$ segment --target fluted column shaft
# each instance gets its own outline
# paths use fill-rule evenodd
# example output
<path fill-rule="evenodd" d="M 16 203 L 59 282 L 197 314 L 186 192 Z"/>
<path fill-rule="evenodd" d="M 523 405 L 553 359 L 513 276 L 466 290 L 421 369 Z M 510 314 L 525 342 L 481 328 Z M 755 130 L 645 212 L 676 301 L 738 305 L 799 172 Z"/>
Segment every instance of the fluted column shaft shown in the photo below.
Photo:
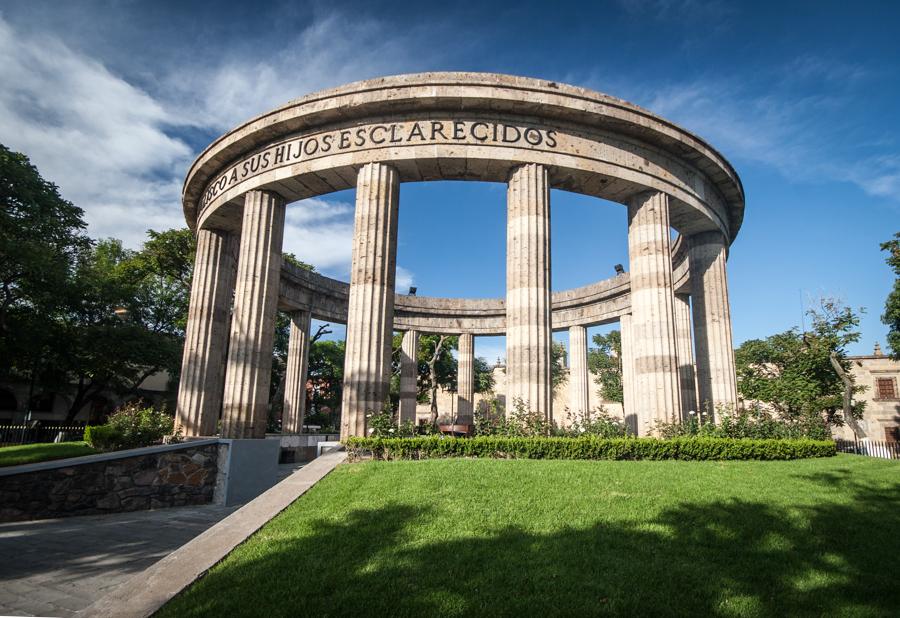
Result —
<path fill-rule="evenodd" d="M 311 316 L 308 311 L 295 311 L 290 314 L 291 322 L 286 364 L 282 424 L 282 433 L 301 433 L 306 409 L 307 381 L 310 336 Z"/>
<path fill-rule="evenodd" d="M 278 281 L 281 274 L 281 242 L 284 237 L 284 201 L 279 195 L 266 191 L 248 191 L 245 197 L 237 275 L 234 293 L 234 310 L 231 320 L 231 335 L 228 351 L 228 362 L 225 372 L 225 393 L 222 405 L 222 438 L 264 438 L 266 434 L 266 417 L 269 401 L 269 385 L 272 379 L 272 344 L 275 334 L 275 313 L 278 303 Z"/>
<path fill-rule="evenodd" d="M 624 419 L 631 432 L 636 435 L 638 427 L 637 422 L 636 399 L 634 391 L 635 384 L 632 324 L 632 315 L 625 314 L 620 317 L 621 356 L 622 368 L 621 376 L 623 389 L 623 409 Z"/>
<path fill-rule="evenodd" d="M 222 420 L 222 438 L 265 438 L 271 371 L 275 316 L 277 307 L 285 215 L 284 200 L 278 195 L 270 192 L 253 190 L 246 193 L 242 222 L 242 228 L 225 384 Z"/>
<path fill-rule="evenodd" d="M 734 408 L 737 404 L 737 392 L 734 355 L 726 267 L 727 247 L 724 236 L 718 232 L 706 232 L 689 237 L 690 272 L 692 291 L 694 333 L 696 350 L 698 395 L 699 404 L 704 411 L 713 412 L 720 406 Z"/>
<path fill-rule="evenodd" d="M 517 168 L 510 177 L 507 196 L 507 292 L 506 297 L 507 407 L 511 408 L 520 398 L 531 410 L 545 414 L 545 418 L 552 419 L 551 357 L 551 304 L 550 197 L 547 168 L 537 164 L 526 164 Z"/>
<path fill-rule="evenodd" d="M 639 434 L 651 433 L 655 422 L 674 422 L 681 417 L 680 389 L 674 315 L 674 301 L 668 195 L 656 192 L 646 192 L 635 196 L 630 200 L 628 210 L 628 236 L 629 250 L 635 384 L 634 391 Z"/>
<path fill-rule="evenodd" d="M 176 412 L 176 424 L 186 437 L 214 435 L 222 406 L 232 295 L 234 288 L 239 239 L 236 234 L 220 230 L 200 229 L 196 235 L 197 244 L 188 317 L 185 332 L 185 341 Z"/>
<path fill-rule="evenodd" d="M 380 163 L 370 163 L 360 169 L 357 180 L 355 224 L 348 311 L 341 436 L 363 436 L 366 432 L 366 413 L 381 411 L 388 391 L 393 324 L 399 191 L 399 175 L 393 167 Z"/>
<path fill-rule="evenodd" d="M 570 392 L 569 403 L 570 409 L 573 414 L 579 415 L 589 411 L 589 378 L 587 362 L 587 332 L 585 326 L 570 326 L 569 331 L 569 388 Z"/>
<path fill-rule="evenodd" d="M 414 330 L 410 330 L 403 333 L 400 360 L 400 388 L 399 419 L 401 423 L 407 421 L 416 422 L 417 391 L 418 365 L 417 357 L 419 332 Z"/>
<path fill-rule="evenodd" d="M 457 393 L 458 400 L 457 407 L 457 422 L 461 424 L 470 424 L 474 422 L 474 403 L 475 387 L 474 364 L 474 336 L 470 333 L 462 333 L 459 337 Z"/>
<path fill-rule="evenodd" d="M 697 410 L 696 386 L 692 337 L 690 296 L 676 293 L 674 303 L 675 311 L 679 377 L 681 390 L 682 420 L 688 420 L 689 412 Z"/>

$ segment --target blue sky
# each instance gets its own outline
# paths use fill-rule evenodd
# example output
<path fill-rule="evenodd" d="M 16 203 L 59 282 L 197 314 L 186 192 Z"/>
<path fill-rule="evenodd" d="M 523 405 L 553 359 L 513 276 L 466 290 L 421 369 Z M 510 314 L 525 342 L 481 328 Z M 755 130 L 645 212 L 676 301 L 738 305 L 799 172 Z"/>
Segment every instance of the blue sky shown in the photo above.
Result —
<path fill-rule="evenodd" d="M 251 116 L 314 90 L 381 75 L 430 70 L 492 71 L 539 77 L 592 88 L 639 104 L 706 138 L 735 165 L 748 196 L 745 222 L 729 258 L 729 271 L 735 342 L 776 333 L 801 323 L 801 308 L 828 294 L 865 310 L 862 341 L 850 351 L 867 354 L 887 333 L 879 318 L 893 278 L 877 246 L 900 228 L 900 2 L 724 2 L 700 0 L 624 0 L 606 3 L 160 2 L 47 2 L 6 0 L 0 10 L 0 142 L 27 153 L 65 195 L 85 209 L 93 236 L 116 236 L 137 247 L 146 231 L 183 225 L 179 200 L 181 182 L 193 157 L 215 137 Z M 477 297 L 504 295 L 505 191 L 502 185 L 444 182 L 402 185 L 397 287 L 417 284 L 422 295 Z M 614 263 L 628 264 L 623 206 L 554 190 L 552 197 L 552 288 L 560 290 L 612 276 Z M 290 206 L 285 247 L 329 275 L 347 279 L 354 194 L 344 192 Z M 475 353 L 492 360 L 504 353 L 502 338 L 478 338 Z"/>

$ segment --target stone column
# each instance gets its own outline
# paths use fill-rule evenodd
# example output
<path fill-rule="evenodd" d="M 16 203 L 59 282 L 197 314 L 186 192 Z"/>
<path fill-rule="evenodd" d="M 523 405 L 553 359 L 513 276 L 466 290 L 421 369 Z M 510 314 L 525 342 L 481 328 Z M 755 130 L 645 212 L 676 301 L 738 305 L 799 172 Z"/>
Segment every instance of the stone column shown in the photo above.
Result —
<path fill-rule="evenodd" d="M 227 438 L 265 438 L 275 322 L 277 306 L 285 215 L 284 200 L 275 193 L 254 190 L 247 193 L 245 198 L 233 313 L 225 383 L 221 436 Z"/>
<path fill-rule="evenodd" d="M 296 311 L 291 313 L 291 322 L 286 364 L 284 397 L 282 419 L 282 433 L 301 433 L 305 415 L 307 388 L 306 390 L 310 337 L 311 316 L 308 311 Z"/>
<path fill-rule="evenodd" d="M 464 333 L 459 336 L 458 364 L 457 405 L 457 424 L 474 424 L 474 402 L 475 388 L 474 365 L 474 336 L 470 333 Z"/>
<path fill-rule="evenodd" d="M 388 391 L 393 324 L 399 189 L 399 175 L 393 167 L 380 163 L 369 163 L 360 169 L 357 182 L 354 239 L 352 255 L 342 409 L 341 438 L 366 435 L 366 414 L 382 410 Z"/>
<path fill-rule="evenodd" d="M 410 330 L 404 333 L 402 338 L 400 362 L 400 388 L 399 419 L 401 423 L 407 421 L 416 422 L 417 388 L 418 366 L 417 358 L 418 340 L 418 331 Z"/>
<path fill-rule="evenodd" d="M 551 331 L 550 208 L 548 173 L 546 168 L 537 164 L 524 164 L 513 171 L 508 184 L 506 330 L 507 372 L 507 409 L 512 409 L 517 399 L 521 399 L 529 409 L 543 414 L 552 420 L 551 353 L 552 335 Z"/>
<path fill-rule="evenodd" d="M 621 357 L 622 367 L 621 374 L 623 389 L 623 407 L 624 421 L 634 435 L 637 435 L 638 428 L 636 402 L 634 391 L 635 384 L 632 327 L 632 318 L 630 314 L 620 315 L 620 332 L 622 353 Z"/>
<path fill-rule="evenodd" d="M 587 334 L 585 326 L 571 326 L 569 330 L 569 389 L 570 393 L 569 402 L 570 411 L 574 415 L 579 415 L 589 412 L 589 378 L 587 362 Z"/>
<path fill-rule="evenodd" d="M 682 408 L 682 419 L 687 420 L 691 411 L 697 411 L 696 387 L 692 338 L 690 296 L 676 293 L 674 303 L 675 311 L 678 361 Z"/>
<path fill-rule="evenodd" d="M 703 411 L 714 413 L 717 406 L 735 408 L 737 404 L 737 393 L 733 344 L 726 269 L 727 248 L 724 236 L 718 232 L 704 232 L 688 238 L 693 309 L 693 317 L 697 367 L 698 403 Z"/>
<path fill-rule="evenodd" d="M 221 410 L 225 375 L 225 362 L 228 346 L 228 337 L 239 235 L 219 230 L 201 229 L 196 234 L 197 244 L 189 311 L 185 333 L 185 341 L 176 412 L 176 424 L 186 437 L 214 435 Z"/>
<path fill-rule="evenodd" d="M 681 417 L 680 388 L 674 317 L 674 301 L 668 195 L 656 192 L 645 192 L 632 197 L 628 207 L 628 234 L 633 335 L 632 340 L 634 368 L 634 391 L 639 435 L 650 433 L 656 421 L 675 422 Z"/>

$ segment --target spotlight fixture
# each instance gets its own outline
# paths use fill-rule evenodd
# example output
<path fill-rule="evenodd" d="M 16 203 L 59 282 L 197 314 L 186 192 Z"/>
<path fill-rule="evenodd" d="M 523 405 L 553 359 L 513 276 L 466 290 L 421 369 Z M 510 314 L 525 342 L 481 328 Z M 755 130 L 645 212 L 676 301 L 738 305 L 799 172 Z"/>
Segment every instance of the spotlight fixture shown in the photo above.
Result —
<path fill-rule="evenodd" d="M 415 296 L 417 292 L 417 287 L 415 286 L 411 286 L 410 285 L 408 294 L 412 296 Z"/>
<path fill-rule="evenodd" d="M 614 264 L 614 269 L 617 275 L 625 274 L 624 273 L 625 271 L 622 265 L 623 264 Z"/>

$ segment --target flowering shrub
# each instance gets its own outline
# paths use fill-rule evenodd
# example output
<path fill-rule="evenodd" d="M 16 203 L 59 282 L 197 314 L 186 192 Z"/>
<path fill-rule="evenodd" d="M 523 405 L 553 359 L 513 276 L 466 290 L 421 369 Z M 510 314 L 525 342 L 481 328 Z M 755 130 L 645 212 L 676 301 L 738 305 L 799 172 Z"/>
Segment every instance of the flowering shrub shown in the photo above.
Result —
<path fill-rule="evenodd" d="M 156 410 L 151 407 L 141 407 L 141 403 L 128 403 L 110 416 L 106 424 L 101 426 L 87 426 L 83 437 L 92 447 L 107 451 L 142 447 L 162 443 L 165 436 L 171 436 L 169 441 L 179 441 L 180 431 L 173 433 L 175 418 L 164 411 Z"/>
<path fill-rule="evenodd" d="M 369 435 L 373 437 L 411 437 L 417 434 L 417 429 L 415 425 L 412 421 L 405 421 L 398 425 L 393 412 L 390 407 L 386 405 L 382 411 L 377 413 L 371 412 L 366 415 Z"/>
<path fill-rule="evenodd" d="M 602 406 L 593 411 L 588 410 L 574 415 L 567 411 L 567 428 L 558 430 L 556 435 L 566 435 L 574 437 L 582 435 L 591 435 L 606 438 L 625 437 L 631 432 L 623 420 L 610 415 Z"/>
<path fill-rule="evenodd" d="M 475 435 L 501 436 L 514 437 L 545 436 L 554 435 L 555 427 L 551 421 L 545 418 L 544 414 L 530 410 L 526 402 L 516 397 L 513 401 L 513 409 L 507 414 L 495 407 L 495 414 L 480 416 L 475 421 Z"/>
<path fill-rule="evenodd" d="M 667 423 L 658 423 L 653 427 L 659 437 L 668 438 L 691 436 L 729 438 L 780 439 L 791 439 L 808 438 L 816 440 L 830 440 L 830 433 L 824 419 L 819 417 L 794 420 L 779 419 L 757 408 L 736 411 L 726 408 L 721 408 L 716 412 L 717 421 L 711 419 L 704 413 L 691 412 L 685 422 Z"/>

